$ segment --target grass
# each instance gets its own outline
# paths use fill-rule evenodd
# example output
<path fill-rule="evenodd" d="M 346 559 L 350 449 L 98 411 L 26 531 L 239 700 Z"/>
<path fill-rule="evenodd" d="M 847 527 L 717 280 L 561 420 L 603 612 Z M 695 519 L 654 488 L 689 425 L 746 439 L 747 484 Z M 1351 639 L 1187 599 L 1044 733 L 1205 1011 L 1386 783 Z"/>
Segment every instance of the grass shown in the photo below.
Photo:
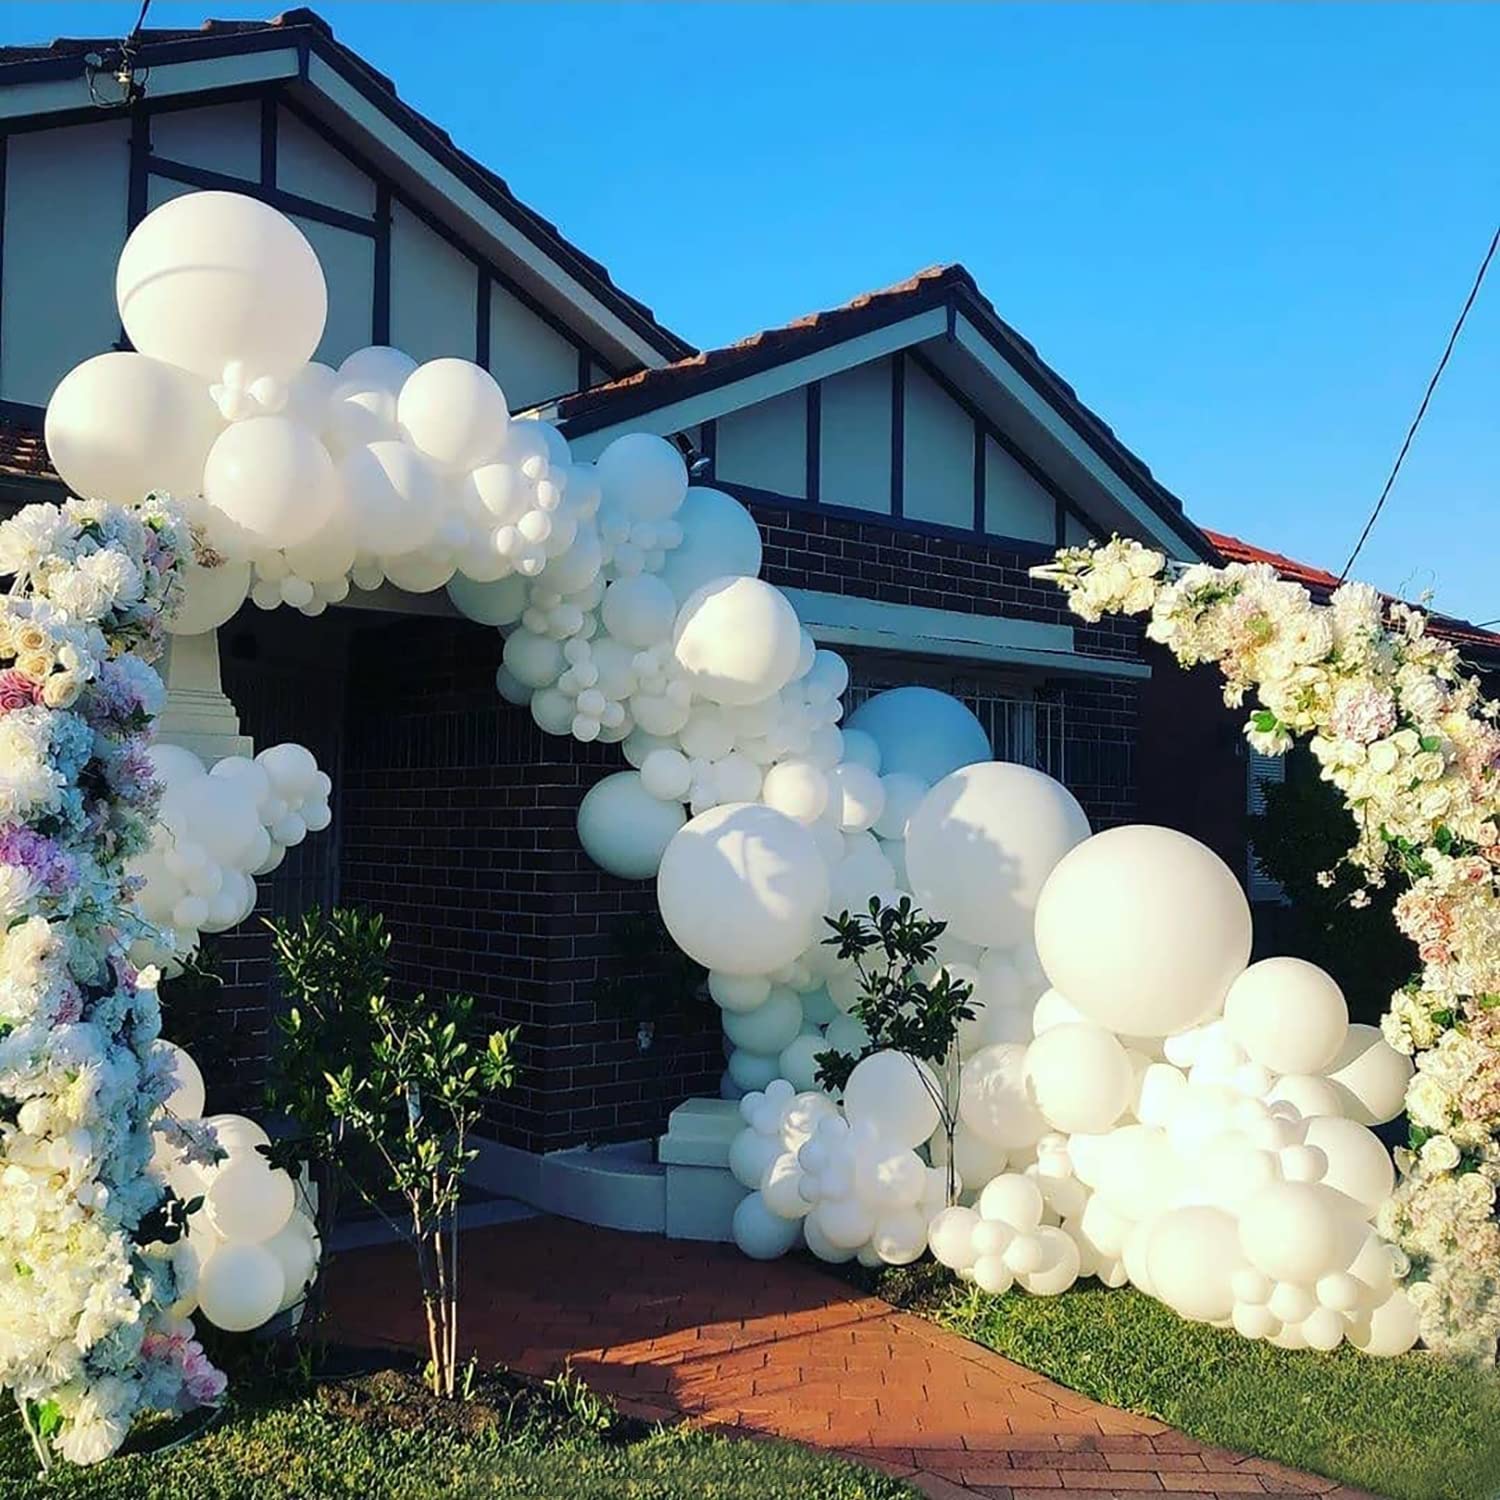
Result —
<path fill-rule="evenodd" d="M 895 1479 L 790 1445 L 731 1439 L 680 1429 L 660 1429 L 623 1419 L 575 1380 L 540 1387 L 503 1376 L 487 1377 L 467 1403 L 436 1403 L 407 1373 L 384 1372 L 352 1380 L 327 1382 L 265 1381 L 250 1386 L 207 1433 L 173 1447 L 163 1447 L 177 1432 L 169 1424 L 145 1435 L 153 1450 L 123 1454 L 85 1470 L 60 1464 L 43 1480 L 15 1415 L 0 1421 L 0 1494 L 8 1500 L 333 1500 L 425 1500 L 429 1497 L 507 1496 L 509 1500 L 764 1500 L 768 1496 L 797 1496 L 801 1500 L 912 1500 L 916 1492 Z"/>
<path fill-rule="evenodd" d="M 1346 1347 L 1333 1355 L 1286 1351 L 1202 1324 L 1188 1323 L 1134 1289 L 1112 1291 L 1086 1284 L 1059 1298 L 1033 1298 L 1017 1291 L 998 1297 L 960 1286 L 937 1267 L 916 1266 L 879 1278 L 876 1291 L 1082 1394 L 1164 1421 L 1204 1441 L 1310 1470 L 1397 1500 L 1493 1500 L 1500 1495 L 1500 1377 L 1460 1368 L 1419 1352 L 1393 1360 L 1370 1359 Z"/>

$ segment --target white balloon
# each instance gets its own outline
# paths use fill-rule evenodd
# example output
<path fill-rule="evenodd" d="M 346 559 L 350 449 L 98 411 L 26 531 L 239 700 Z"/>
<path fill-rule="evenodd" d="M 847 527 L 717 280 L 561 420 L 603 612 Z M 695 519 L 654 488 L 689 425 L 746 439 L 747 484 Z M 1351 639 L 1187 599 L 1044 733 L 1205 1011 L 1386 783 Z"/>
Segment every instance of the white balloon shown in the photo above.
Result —
<path fill-rule="evenodd" d="M 1264 1188 L 1246 1203 L 1240 1218 L 1240 1243 L 1245 1253 L 1258 1268 L 1274 1279 L 1312 1285 L 1325 1275 L 1348 1269 L 1362 1243 L 1365 1227 L 1356 1208 L 1331 1188 L 1309 1183 L 1277 1183 Z"/>
<path fill-rule="evenodd" d="M 631 577 L 618 579 L 609 585 L 603 598 L 601 615 L 605 629 L 618 640 L 636 648 L 647 648 L 666 640 L 671 636 L 677 612 L 677 602 L 670 588 L 659 578 L 650 574 L 641 574 Z"/>
<path fill-rule="evenodd" d="M 1091 1019 L 1121 1034 L 1166 1037 L 1216 1014 L 1231 983 L 1245 967 L 1251 948 L 1251 918 L 1244 892 L 1230 870 L 1206 846 L 1172 829 L 1134 824 L 1096 834 L 1066 854 L 1046 882 L 1036 908 L 1034 940 L 1050 982 Z"/>
<path fill-rule="evenodd" d="M 1151 1230 L 1147 1254 L 1152 1294 L 1187 1319 L 1209 1322 L 1229 1318 L 1235 1306 L 1232 1274 L 1243 1265 L 1235 1216 L 1219 1208 L 1203 1206 L 1174 1208 L 1157 1219 Z"/>
<path fill-rule="evenodd" d="M 1027 1048 L 1019 1044 L 1002 1043 L 984 1047 L 967 1060 L 962 1067 L 959 1108 L 963 1121 L 976 1134 L 1009 1152 L 1032 1146 L 1047 1132 L 1047 1122 L 1030 1100 L 1025 1087 L 1024 1068 Z"/>
<path fill-rule="evenodd" d="M 1355 1022 L 1350 1025 L 1343 1045 L 1328 1069 L 1329 1080 L 1339 1092 L 1344 1114 L 1366 1126 L 1386 1123 L 1398 1117 L 1404 1109 L 1406 1091 L 1414 1071 L 1412 1059 L 1390 1047 L 1377 1027 Z"/>
<path fill-rule="evenodd" d="M 780 690 L 791 678 L 799 660 L 801 626 L 791 605 L 779 591 L 755 578 L 718 579 L 696 590 L 682 606 L 673 633 L 674 656 L 691 681 L 695 693 L 716 703 L 730 705 L 755 703 Z"/>
<path fill-rule="evenodd" d="M 818 1086 L 819 1054 L 832 1049 L 827 1041 L 818 1033 L 804 1033 L 794 1038 L 778 1055 L 779 1074 L 800 1090 L 811 1090 Z"/>
<path fill-rule="evenodd" d="M 894 1050 L 883 1050 L 865 1057 L 855 1066 L 844 1089 L 845 1114 L 851 1122 L 868 1121 L 888 1143 L 912 1150 L 927 1140 L 938 1127 L 940 1116 L 935 1097 L 941 1091 L 928 1066 Z"/>
<path fill-rule="evenodd" d="M 1280 1074 L 1322 1072 L 1338 1055 L 1348 1031 L 1348 1007 L 1336 982 L 1319 967 L 1296 957 L 1272 957 L 1251 965 L 1232 983 L 1225 998 L 1224 1017 L 1229 1033 L 1253 1060 Z"/>
<path fill-rule="evenodd" d="M 176 609 L 163 622 L 171 634 L 193 635 L 216 629 L 233 617 L 243 603 L 249 591 L 252 572 L 250 562 L 226 561 L 212 569 L 191 563 L 184 569 L 182 594 Z"/>
<path fill-rule="evenodd" d="M 205 460 L 223 424 L 205 386 L 185 371 L 134 352 L 108 352 L 72 368 L 55 389 L 47 407 L 44 428 L 47 455 L 69 489 L 78 496 L 133 504 L 155 489 L 185 501 L 201 492 Z"/>
<path fill-rule="evenodd" d="M 1037 1232 L 1037 1237 L 1043 1244 L 1044 1260 L 1040 1269 L 1019 1275 L 1016 1280 L 1030 1294 L 1040 1296 L 1060 1295 L 1074 1284 L 1081 1270 L 1081 1260 L 1077 1245 L 1065 1231 L 1055 1226 L 1043 1225 Z"/>
<path fill-rule="evenodd" d="M 1395 1188 L 1395 1169 L 1391 1158 L 1382 1142 L 1368 1129 L 1355 1121 L 1337 1116 L 1320 1116 L 1307 1121 L 1306 1144 L 1319 1150 L 1327 1160 L 1321 1182 L 1354 1200 L 1367 1219 L 1372 1218 Z"/>
<path fill-rule="evenodd" d="M 432 461 L 403 442 L 383 440 L 350 449 L 339 463 L 338 474 L 360 548 L 386 559 L 420 549 L 433 539 L 445 503 L 441 475 Z"/>
<path fill-rule="evenodd" d="M 765 803 L 799 822 L 812 823 L 822 816 L 830 798 L 830 784 L 828 775 L 809 761 L 793 758 L 778 763 L 768 770 L 763 781 L 761 796 Z"/>
<path fill-rule="evenodd" d="M 116 299 L 125 330 L 136 350 L 217 383 L 231 362 L 241 363 L 247 382 L 267 375 L 285 381 L 310 359 L 322 336 L 327 310 L 327 291 L 320 263 L 306 239 L 290 219 L 252 197 L 215 191 L 187 194 L 168 201 L 146 215 L 125 242 L 116 272 Z"/>
<path fill-rule="evenodd" d="M 295 1188 L 287 1172 L 272 1168 L 259 1154 L 229 1161 L 217 1172 L 209 1186 L 205 1206 L 208 1219 L 215 1231 L 226 1241 L 257 1243 L 270 1238 L 286 1225 L 295 1207 Z"/>
<path fill-rule="evenodd" d="M 979 1213 L 985 1221 L 1001 1224 L 1017 1233 L 1032 1233 L 1040 1224 L 1045 1208 L 1043 1195 L 1034 1178 L 1018 1173 L 1004 1173 L 993 1178 L 980 1192 L 977 1205 Z"/>
<path fill-rule="evenodd" d="M 992 752 L 987 733 L 972 712 L 956 698 L 929 688 L 911 685 L 871 696 L 849 718 L 845 729 L 868 735 L 879 749 L 879 763 L 872 768 L 887 774 L 907 773 L 933 785 L 960 768 L 991 759 Z"/>
<path fill-rule="evenodd" d="M 488 582 L 477 582 L 459 572 L 448 581 L 446 587 L 449 598 L 460 612 L 477 623 L 496 627 L 512 624 L 521 618 L 528 601 L 529 581 L 520 575 L 514 574 Z"/>
<path fill-rule="evenodd" d="M 751 975 L 772 972 L 792 962 L 812 940 L 828 900 L 828 875 L 816 845 L 804 827 L 772 809 L 754 804 L 724 804 L 690 820 L 673 838 L 663 856 L 658 877 L 658 901 L 664 922 L 680 948 L 703 966 L 729 974 Z"/>
<path fill-rule="evenodd" d="M 840 827 L 847 832 L 857 832 L 870 829 L 885 810 L 885 791 L 881 779 L 865 767 L 845 763 L 836 766 L 828 774 L 831 795 Z"/>
<path fill-rule="evenodd" d="M 904 772 L 893 772 L 880 778 L 884 794 L 883 810 L 874 822 L 874 832 L 884 840 L 903 841 L 907 836 L 909 822 L 929 790 L 928 784 L 920 778 Z"/>
<path fill-rule="evenodd" d="M 618 508 L 641 520 L 664 520 L 682 505 L 688 491 L 688 475 L 681 455 L 675 446 L 662 437 L 642 432 L 633 432 L 616 439 L 607 446 L 597 459 L 597 476 L 606 505 Z"/>
<path fill-rule="evenodd" d="M 1089 837 L 1088 821 L 1077 801 L 1058 782 L 1027 766 L 988 761 L 955 771 L 932 788 L 909 819 L 905 859 L 915 898 L 927 913 L 946 920 L 953 935 L 982 945 L 1008 947 L 1028 938 L 1041 889 L 1066 854 Z"/>
<path fill-rule="evenodd" d="M 268 1321 L 281 1307 L 286 1291 L 286 1278 L 278 1258 L 264 1245 L 251 1243 L 217 1244 L 202 1262 L 197 1289 L 199 1307 L 209 1322 L 229 1332 L 246 1332 Z"/>
<path fill-rule="evenodd" d="M 646 880 L 656 874 L 667 846 L 687 820 L 680 803 L 659 799 L 644 788 L 640 772 L 626 771 L 613 774 L 596 783 L 583 798 L 576 818 L 580 842 L 592 860 L 609 873 L 628 880 Z"/>
<path fill-rule="evenodd" d="M 746 1013 L 725 1009 L 722 1019 L 724 1033 L 735 1046 L 760 1054 L 779 1053 L 797 1038 L 802 1026 L 803 1017 L 801 1001 L 795 991 L 782 987 L 772 988 L 767 1000 Z"/>
<path fill-rule="evenodd" d="M 284 1288 L 277 1310 L 284 1311 L 300 1300 L 317 1273 L 318 1245 L 311 1221 L 301 1214 L 294 1214 L 289 1223 L 264 1243 L 265 1250 L 273 1256 L 283 1273 Z"/>
<path fill-rule="evenodd" d="M 411 373 L 401 387 L 397 405 L 397 420 L 408 442 L 448 470 L 470 470 L 494 458 L 504 443 L 509 415 L 504 394 L 489 372 L 468 360 L 447 357 L 430 360 Z"/>
<path fill-rule="evenodd" d="M 1093 1023 L 1058 1025 L 1035 1039 L 1027 1050 L 1024 1071 L 1028 1096 L 1055 1129 L 1071 1133 L 1102 1133 L 1114 1125 L 1130 1103 L 1136 1079 L 1125 1050 L 1111 1033 Z"/>
<path fill-rule="evenodd" d="M 1412 1349 L 1420 1333 L 1420 1321 L 1415 1307 L 1404 1290 L 1398 1288 L 1366 1318 L 1356 1319 L 1349 1329 L 1348 1336 L 1350 1343 L 1367 1355 L 1378 1357 L 1395 1357 Z"/>
<path fill-rule="evenodd" d="M 221 1147 L 232 1155 L 255 1153 L 258 1146 L 271 1144 L 269 1136 L 257 1122 L 247 1117 L 228 1113 L 205 1117 L 204 1124 L 212 1128 L 215 1137 Z"/>
<path fill-rule="evenodd" d="M 683 543 L 669 553 L 660 576 L 680 604 L 705 585 L 721 578 L 758 576 L 762 561 L 762 544 L 759 530 L 747 510 L 737 501 L 718 489 L 690 486 L 677 516 L 683 531 Z"/>
<path fill-rule="evenodd" d="M 213 442 L 203 471 L 203 492 L 207 501 L 227 520 L 235 535 L 250 545 L 271 548 L 292 547 L 311 538 L 332 516 L 338 503 L 339 482 L 332 460 L 318 438 L 288 418 L 267 415 L 232 424 Z"/>

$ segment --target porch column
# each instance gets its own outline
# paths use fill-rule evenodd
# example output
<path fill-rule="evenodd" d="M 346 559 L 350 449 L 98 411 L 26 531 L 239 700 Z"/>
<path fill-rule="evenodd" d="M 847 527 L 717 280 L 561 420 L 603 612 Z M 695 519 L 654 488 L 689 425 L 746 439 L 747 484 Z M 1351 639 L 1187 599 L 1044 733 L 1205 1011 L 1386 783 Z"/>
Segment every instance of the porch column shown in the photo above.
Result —
<path fill-rule="evenodd" d="M 238 715 L 221 686 L 217 630 L 194 635 L 171 635 L 160 669 L 167 687 L 167 701 L 157 724 L 157 739 L 191 750 L 209 766 L 230 755 L 252 756 L 254 752 L 253 739 L 241 733 Z"/>

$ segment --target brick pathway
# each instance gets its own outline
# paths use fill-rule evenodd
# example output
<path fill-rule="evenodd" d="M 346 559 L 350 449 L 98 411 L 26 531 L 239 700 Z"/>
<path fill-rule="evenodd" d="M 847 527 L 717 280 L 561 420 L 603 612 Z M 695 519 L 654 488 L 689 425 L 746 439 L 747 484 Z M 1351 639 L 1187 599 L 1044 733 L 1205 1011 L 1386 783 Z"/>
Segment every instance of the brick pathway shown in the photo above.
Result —
<path fill-rule="evenodd" d="M 1318 1495 L 1357 1500 L 1361 1493 L 1323 1479 L 1199 1443 L 1153 1420 L 1105 1407 L 875 1298 L 863 1296 L 802 1258 L 756 1264 L 729 1248 L 602 1230 L 558 1219 L 541 1218 L 465 1233 L 461 1335 L 464 1346 L 517 1370 L 550 1376 L 570 1360 L 574 1371 L 629 1412 L 652 1419 L 695 1421 L 830 1449 L 905 1477 L 934 1500 L 984 1495 L 995 1500 L 1062 1500 L 1068 1491 L 1138 1497 L 1144 1492 L 1175 1496 Z M 340 1260 L 329 1291 L 336 1329 L 350 1341 L 420 1345 L 424 1339 L 409 1250 L 402 1246 L 358 1251 Z"/>

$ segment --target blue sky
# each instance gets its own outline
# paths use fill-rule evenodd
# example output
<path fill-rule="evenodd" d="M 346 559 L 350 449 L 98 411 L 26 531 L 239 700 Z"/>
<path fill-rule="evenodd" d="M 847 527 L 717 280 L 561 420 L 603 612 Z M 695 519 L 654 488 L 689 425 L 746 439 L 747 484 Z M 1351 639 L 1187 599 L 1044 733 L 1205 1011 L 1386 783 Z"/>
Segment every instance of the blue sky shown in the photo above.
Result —
<path fill-rule="evenodd" d="M 1473 6 L 917 6 L 320 5 L 339 37 L 396 79 L 401 93 L 496 170 L 686 338 L 707 347 L 894 281 L 936 261 L 963 260 L 1002 312 L 1183 499 L 1195 520 L 1338 570 L 1372 505 L 1500 213 L 1500 8 Z M 1358 573 L 1392 590 L 1435 589 L 1437 606 L 1480 620 L 1500 615 L 1500 266 L 1494 269 Z M 134 3 L 4 6 L 4 40 L 119 30 L 134 18 Z M 203 6 L 153 5 L 153 25 L 273 11 L 210 1 Z"/>

